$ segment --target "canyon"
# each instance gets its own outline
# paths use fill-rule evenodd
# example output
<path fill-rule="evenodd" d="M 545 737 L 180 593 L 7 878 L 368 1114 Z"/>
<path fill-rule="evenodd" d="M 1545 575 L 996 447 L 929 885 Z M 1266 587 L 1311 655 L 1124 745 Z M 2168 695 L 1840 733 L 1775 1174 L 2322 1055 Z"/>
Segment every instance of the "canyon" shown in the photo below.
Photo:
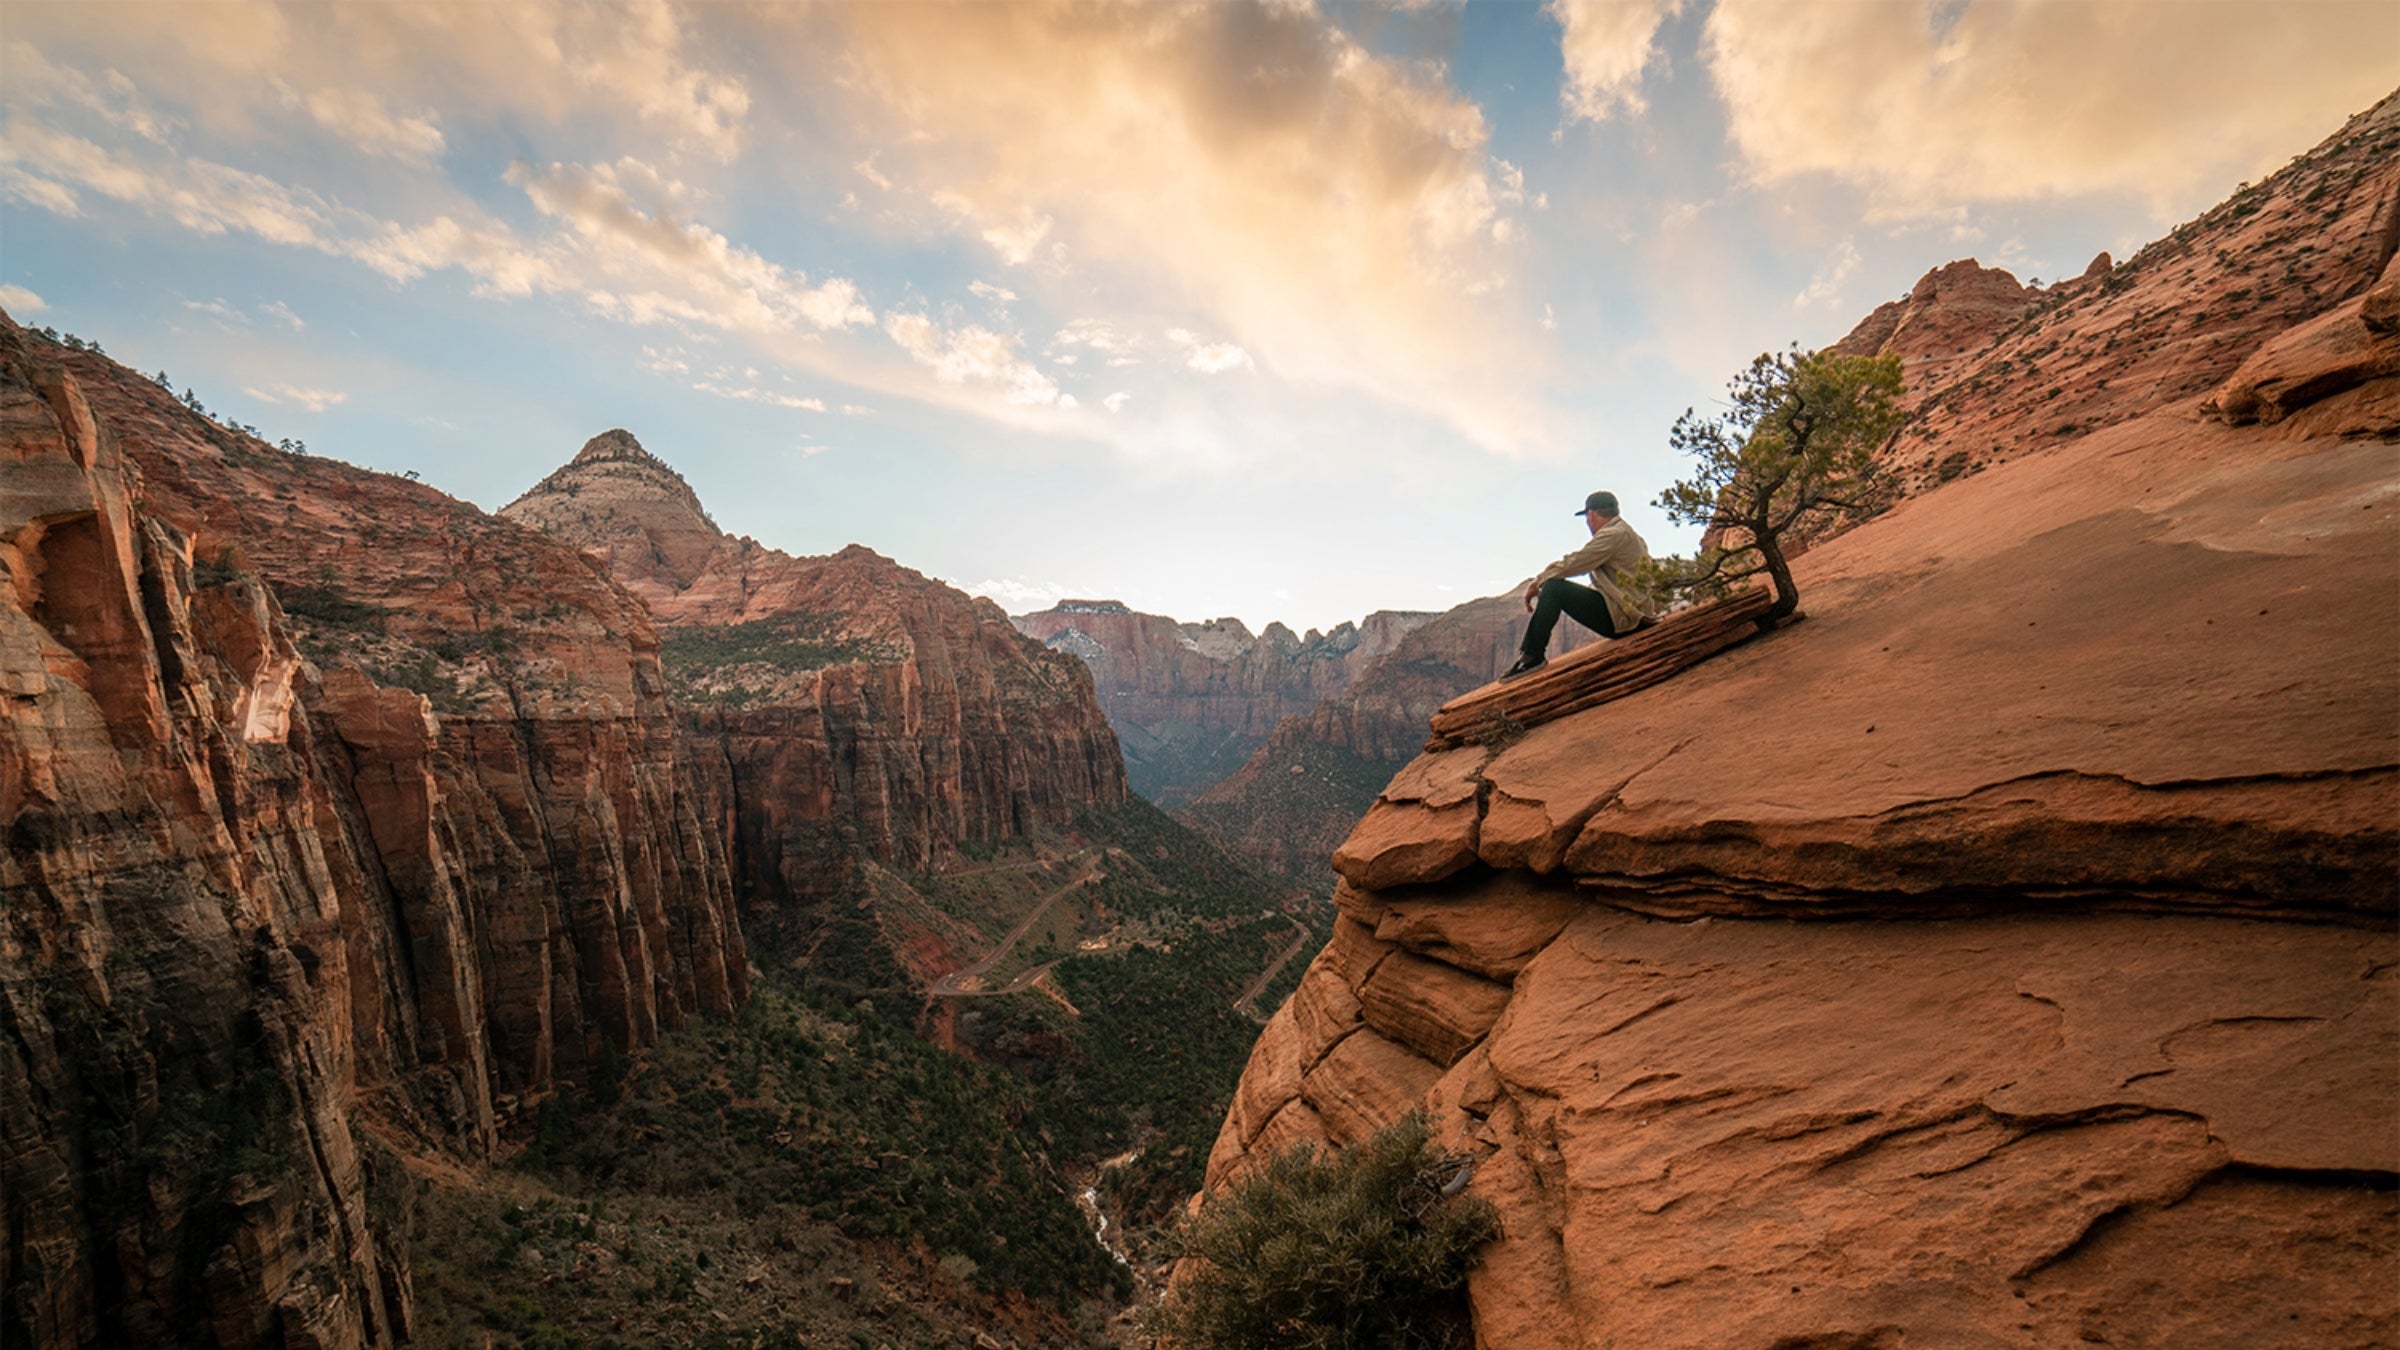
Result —
<path fill-rule="evenodd" d="M 594 436 L 570 462 L 498 512 L 577 549 L 640 600 L 663 633 L 667 676 L 688 713 L 703 794 L 730 827 L 729 849 L 744 860 L 745 904 L 759 920 L 830 898 L 855 880 L 863 863 L 918 871 L 957 859 L 960 850 L 1070 823 L 1077 807 L 1115 805 L 1125 798 L 1125 764 L 1081 664 L 1019 636 L 1001 611 L 855 544 L 824 557 L 798 557 L 717 531 L 684 480 L 625 431 Z"/>
<path fill-rule="evenodd" d="M 2125 262 L 2040 291 L 1970 263 L 1949 265 L 1859 329 L 1853 345 L 1902 351 L 1915 414 L 1886 453 L 1911 490 L 1892 510 L 1815 545 L 1797 563 L 1806 617 L 1659 685 L 1502 739 L 1416 756 L 1387 783 L 1332 856 L 1342 920 L 1256 1046 L 1208 1167 L 1217 1195 L 1290 1146 L 1349 1143 L 1422 1108 L 1504 1223 L 1467 1287 L 1477 1343 L 1487 1347 L 2384 1346 L 2400 1339 L 2400 1147 L 2400 827 L 2400 650 L 2400 330 L 2400 98 L 2391 98 L 2279 172 Z"/>
<path fill-rule="evenodd" d="M 1184 804 L 1240 766 L 1284 719 L 1301 715 L 1346 689 L 1414 630 L 1436 616 L 1416 611 L 1380 611 L 1326 633 L 1313 629 L 1298 638 L 1278 622 L 1255 636 L 1236 618 L 1184 623 L 1134 611 L 1114 600 L 1063 600 L 1048 610 L 1013 617 L 1017 628 L 1051 647 L 1080 657 L 1091 670 L 1103 708 L 1123 747 L 1130 787 L 1166 808 Z"/>
<path fill-rule="evenodd" d="M 2400 927 L 2400 473 L 2400 99 L 2388 99 L 2291 165 L 2134 255 L 2044 287 L 1965 259 L 1935 269 L 1839 344 L 1904 358 L 1912 417 L 1885 452 L 1902 496 L 1798 558 L 1806 618 L 1619 700 L 1473 744 L 1425 750 L 1430 712 L 1506 667 L 1524 611 L 1513 594 L 1307 634 L 1170 620 L 1097 599 L 1012 618 L 861 545 L 803 557 L 722 532 L 686 481 L 627 430 L 607 430 L 496 515 L 418 483 L 267 445 L 104 358 L 0 319 L 0 1184 L 9 1343 L 384 1346 L 449 1335 L 711 1335 L 964 1343 L 1094 1344 L 1069 1306 L 1133 1281 L 1075 1227 L 1063 1161 L 1123 1167 L 1145 1220 L 1240 1186 L 1284 1148 L 1352 1143 L 1421 1108 L 1505 1221 L 1466 1289 L 1484 1347 L 2379 1346 L 2400 1342 Z M 1248 859 L 1331 889 L 1331 922 L 1151 809 L 1146 792 Z M 1048 1207 L 1073 1243 L 1020 1243 L 1009 1225 Z M 1305 969 L 1268 980 L 1297 939 Z"/>
<path fill-rule="evenodd" d="M 1413 628 L 1385 654 L 1365 666 L 1353 683 L 1306 711 L 1285 717 L 1241 766 L 1178 810 L 1177 817 L 1260 867 L 1322 884 L 1330 879 L 1325 862 L 1393 773 L 1414 757 L 1424 740 L 1427 721 L 1436 708 L 1458 693 L 1497 678 L 1516 659 L 1527 612 L 1515 592 L 1466 602 Z M 1582 627 L 1568 622 L 1556 629 L 1550 651 L 1561 656 L 1599 640 Z"/>
<path fill-rule="evenodd" d="M 863 549 L 803 560 L 718 535 L 689 494 L 620 502 L 647 553 L 556 540 L 414 482 L 264 445 L 99 355 L 0 321 L 0 430 L 8 487 L 0 528 L 0 672 L 9 694 L 0 740 L 6 942 L 0 949 L 0 1185 L 12 1199 L 1 1265 L 12 1342 L 375 1345 L 409 1342 L 419 1328 L 414 1238 L 431 1195 L 448 1207 L 564 1102 L 617 1092 L 626 1067 L 702 1018 L 730 1018 L 751 994 L 754 933 L 806 932 L 869 874 L 938 867 L 1123 804 L 1122 763 L 1082 666 L 1016 633 L 1001 613 Z M 609 433 L 568 468 L 681 486 L 625 433 Z M 901 924 L 882 937 L 904 951 L 924 933 Z"/>

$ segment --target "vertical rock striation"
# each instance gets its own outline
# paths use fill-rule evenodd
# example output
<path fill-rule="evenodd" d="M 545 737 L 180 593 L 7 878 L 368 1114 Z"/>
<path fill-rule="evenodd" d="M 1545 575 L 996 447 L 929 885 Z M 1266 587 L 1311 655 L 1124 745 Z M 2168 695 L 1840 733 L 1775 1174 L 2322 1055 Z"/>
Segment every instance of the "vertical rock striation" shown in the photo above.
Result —
<path fill-rule="evenodd" d="M 377 1345 L 407 1340 L 411 1312 L 406 1247 L 379 1195 L 407 1188 L 389 1145 L 478 1156 L 530 1102 L 694 1013 L 728 1011 L 743 995 L 746 968 L 727 866 L 663 697 L 655 640 L 638 603 L 567 551 L 415 484 L 274 451 L 179 408 L 164 391 L 94 355 L 65 351 L 0 319 L 0 683 L 0 826 L 9 842 L 0 872 L 0 1191 L 9 1196 L 0 1277 L 11 1344 Z"/>
<path fill-rule="evenodd" d="M 999 610 L 855 544 L 827 557 L 798 557 L 714 532 L 681 478 L 624 432 L 609 432 L 502 512 L 586 550 L 647 602 L 665 636 L 668 675 L 687 710 L 688 740 L 709 786 L 708 801 L 747 898 L 763 915 L 832 897 L 867 864 L 922 870 L 956 857 L 959 850 L 1069 823 L 1078 808 L 1123 801 L 1124 765 L 1083 665 L 1018 633 Z M 675 568 L 662 568 L 650 541 L 692 539 L 705 528 L 708 550 L 677 545 Z"/>

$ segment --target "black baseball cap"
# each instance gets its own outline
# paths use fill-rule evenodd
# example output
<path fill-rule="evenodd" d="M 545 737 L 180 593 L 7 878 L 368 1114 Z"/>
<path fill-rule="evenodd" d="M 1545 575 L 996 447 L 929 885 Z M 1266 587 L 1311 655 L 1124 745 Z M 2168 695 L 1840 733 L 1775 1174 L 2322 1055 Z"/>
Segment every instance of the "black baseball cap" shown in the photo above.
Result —
<path fill-rule="evenodd" d="M 1612 492 L 1596 491 L 1587 496 L 1584 506 L 1572 514 L 1579 516 L 1591 511 L 1597 511 L 1610 516 L 1619 515 L 1619 502 Z"/>

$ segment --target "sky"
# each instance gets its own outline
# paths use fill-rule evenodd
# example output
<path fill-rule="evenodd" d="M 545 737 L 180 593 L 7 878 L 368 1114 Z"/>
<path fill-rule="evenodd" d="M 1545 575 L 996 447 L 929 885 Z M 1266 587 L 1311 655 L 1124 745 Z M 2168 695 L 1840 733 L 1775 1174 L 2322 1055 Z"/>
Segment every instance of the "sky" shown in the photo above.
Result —
<path fill-rule="evenodd" d="M 2074 276 L 2101 250 L 2120 257 L 2306 150 L 2400 83 L 2400 3 L 1556 0 L 1546 3 L 854 4 L 6 4 L 0 7 L 0 305 L 20 322 L 73 332 L 269 438 L 427 482 L 496 510 L 609 427 L 627 428 L 689 480 L 722 528 L 803 555 L 859 543 L 1023 613 L 1064 597 L 1115 598 L 1152 613 L 1325 628 L 1379 609 L 1438 609 L 1507 589 L 1580 541 L 1583 494 L 1610 488 L 1657 553 L 1694 545 L 1650 503 L 1682 472 L 1666 431 L 1759 351 L 1829 343 L 1930 269 L 1964 256 L 2045 281 Z"/>

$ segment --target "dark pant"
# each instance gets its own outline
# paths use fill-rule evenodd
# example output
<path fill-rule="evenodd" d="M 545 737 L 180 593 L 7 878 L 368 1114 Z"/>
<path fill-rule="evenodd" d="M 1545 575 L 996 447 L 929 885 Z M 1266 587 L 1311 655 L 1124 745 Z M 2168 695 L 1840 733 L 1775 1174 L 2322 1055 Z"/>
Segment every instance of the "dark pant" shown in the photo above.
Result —
<path fill-rule="evenodd" d="M 1521 643 L 1521 652 L 1536 659 L 1545 656 L 1556 623 L 1562 612 L 1603 637 L 1613 638 L 1618 635 L 1605 598 L 1594 588 L 1562 578 L 1554 578 L 1542 584 L 1538 592 L 1535 607 Z"/>

